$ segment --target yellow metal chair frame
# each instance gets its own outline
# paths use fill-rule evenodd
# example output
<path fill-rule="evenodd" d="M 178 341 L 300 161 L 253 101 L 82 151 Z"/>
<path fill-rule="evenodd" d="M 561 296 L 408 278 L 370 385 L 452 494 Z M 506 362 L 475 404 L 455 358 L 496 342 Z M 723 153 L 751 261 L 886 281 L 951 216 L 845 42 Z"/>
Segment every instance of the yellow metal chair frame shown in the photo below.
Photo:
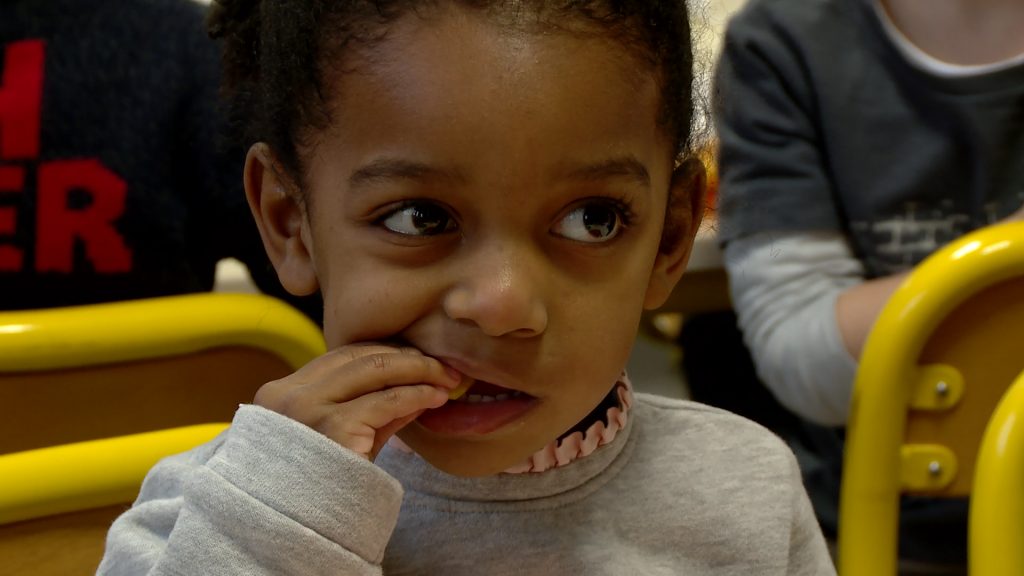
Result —
<path fill-rule="evenodd" d="M 854 388 L 844 464 L 839 521 L 839 572 L 844 576 L 881 576 L 897 574 L 898 504 L 901 492 L 941 497 L 970 495 L 981 434 L 997 402 L 1024 365 L 1024 349 L 1005 336 L 1018 334 L 1024 318 L 1024 222 L 990 227 L 969 234 L 932 255 L 914 271 L 887 303 L 866 342 Z M 976 330 L 994 332 L 997 342 L 974 337 Z M 948 358 L 951 354 L 972 367 L 960 366 Z M 981 539 L 992 531 L 982 526 Z"/>
<path fill-rule="evenodd" d="M 239 403 L 248 402 L 259 385 L 292 372 L 325 351 L 321 331 L 301 313 L 281 301 L 259 294 L 199 294 L 44 310 L 0 312 L 0 478 L 0 556 L 14 573 L 68 573 L 69 567 L 95 570 L 106 524 L 134 499 L 144 475 L 157 460 L 211 439 L 225 427 Z M 62 564 L 49 565 L 51 557 L 67 557 Z M 18 564 L 10 556 L 28 554 Z"/>
<path fill-rule="evenodd" d="M 1024 371 L 1003 397 L 990 420 L 982 441 L 976 466 L 969 521 L 969 568 L 971 573 L 986 576 L 1007 576 L 1024 574 L 1024 483 Z"/>

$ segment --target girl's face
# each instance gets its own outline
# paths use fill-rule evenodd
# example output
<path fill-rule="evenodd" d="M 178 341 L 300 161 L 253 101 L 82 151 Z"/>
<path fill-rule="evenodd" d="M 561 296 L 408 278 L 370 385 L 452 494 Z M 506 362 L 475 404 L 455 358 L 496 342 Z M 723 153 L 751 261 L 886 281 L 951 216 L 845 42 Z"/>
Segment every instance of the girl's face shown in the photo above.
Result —
<path fill-rule="evenodd" d="M 616 43 L 593 36 L 501 32 L 491 22 L 454 8 L 438 16 L 404 18 L 367 56 L 337 67 L 331 125 L 306 152 L 307 204 L 294 203 L 277 222 L 285 241 L 274 261 L 286 286 L 298 293 L 320 288 L 325 302 L 324 333 L 329 348 L 370 341 L 410 344 L 477 381 L 475 392 L 510 398 L 486 403 L 451 402 L 405 427 L 398 436 L 436 467 L 458 475 L 492 474 L 519 462 L 582 420 L 612 387 L 627 362 L 642 310 L 662 304 L 681 273 L 698 218 L 698 195 L 673 175 L 673 152 L 659 118 L 658 84 L 653 74 Z M 670 187 L 681 201 L 671 212 L 684 231 L 659 251 Z M 252 179 L 265 190 L 278 184 L 268 168 Z"/>

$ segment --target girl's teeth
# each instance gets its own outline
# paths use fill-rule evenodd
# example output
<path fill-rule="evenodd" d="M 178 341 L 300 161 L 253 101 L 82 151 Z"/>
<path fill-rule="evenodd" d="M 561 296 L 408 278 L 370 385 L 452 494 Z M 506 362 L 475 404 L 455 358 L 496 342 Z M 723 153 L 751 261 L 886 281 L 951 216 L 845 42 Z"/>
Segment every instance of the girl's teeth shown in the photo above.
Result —
<path fill-rule="evenodd" d="M 517 397 L 523 394 L 519 391 L 515 391 L 511 393 L 504 393 L 493 396 L 474 394 L 467 394 L 461 397 L 459 400 L 471 403 L 486 403 L 498 401 L 502 401 Z"/>

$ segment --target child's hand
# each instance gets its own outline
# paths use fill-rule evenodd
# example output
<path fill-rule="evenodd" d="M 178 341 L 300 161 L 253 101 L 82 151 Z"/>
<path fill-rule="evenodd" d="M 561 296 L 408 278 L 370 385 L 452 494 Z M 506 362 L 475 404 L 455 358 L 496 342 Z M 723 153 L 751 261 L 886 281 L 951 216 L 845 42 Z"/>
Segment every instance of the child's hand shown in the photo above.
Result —
<path fill-rule="evenodd" d="M 262 386 L 255 395 L 254 403 L 294 419 L 325 435 L 345 447 L 373 460 L 386 441 L 396 432 L 428 409 L 440 407 L 448 400 L 448 393 L 460 383 L 462 375 L 453 369 L 411 347 L 400 348 L 378 344 L 355 344 L 329 351 L 290 375 Z"/>

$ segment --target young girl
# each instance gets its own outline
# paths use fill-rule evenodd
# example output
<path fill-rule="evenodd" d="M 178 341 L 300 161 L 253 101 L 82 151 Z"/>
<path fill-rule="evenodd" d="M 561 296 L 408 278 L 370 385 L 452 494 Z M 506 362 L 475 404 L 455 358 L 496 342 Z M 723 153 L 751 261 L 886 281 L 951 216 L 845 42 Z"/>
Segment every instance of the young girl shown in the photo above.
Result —
<path fill-rule="evenodd" d="M 219 439 L 154 467 L 135 506 L 113 524 L 100 574 L 834 574 L 791 453 L 767 431 L 729 414 L 694 404 L 634 394 L 623 372 L 643 309 L 662 304 L 682 274 L 701 210 L 702 173 L 694 161 L 680 162 L 691 120 L 691 65 L 686 7 L 682 2 L 399 2 L 267 0 L 219 3 L 212 15 L 212 31 L 226 39 L 227 90 L 251 148 L 245 168 L 246 195 L 283 284 L 295 294 L 322 292 L 327 353 L 289 377 L 265 385 Z"/>

